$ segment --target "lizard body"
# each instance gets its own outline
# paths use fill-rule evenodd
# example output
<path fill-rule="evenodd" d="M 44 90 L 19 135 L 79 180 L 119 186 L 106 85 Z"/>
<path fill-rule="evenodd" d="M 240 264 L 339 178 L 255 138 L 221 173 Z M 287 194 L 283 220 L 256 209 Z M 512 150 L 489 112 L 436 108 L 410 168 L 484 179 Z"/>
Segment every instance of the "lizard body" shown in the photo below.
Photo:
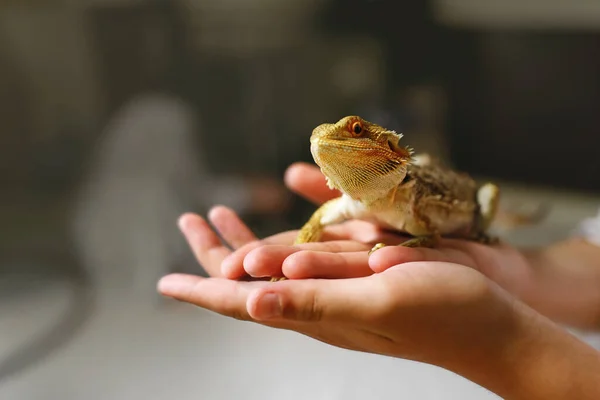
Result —
<path fill-rule="evenodd" d="M 359 219 L 372 222 L 383 228 L 414 236 L 400 245 L 411 247 L 433 246 L 441 236 L 461 238 L 489 243 L 494 240 L 485 235 L 498 209 L 499 188 L 490 182 L 480 186 L 467 174 L 449 169 L 430 159 L 428 155 L 413 156 L 412 150 L 400 144 L 402 135 L 367 121 L 357 116 L 348 116 L 335 123 L 322 124 L 314 129 L 310 139 L 313 158 L 325 176 L 329 187 L 340 191 L 343 195 L 325 203 L 315 211 L 298 233 L 296 244 L 319 241 L 324 227 L 351 219 Z M 380 243 L 373 247 L 372 252 L 384 246 Z"/>

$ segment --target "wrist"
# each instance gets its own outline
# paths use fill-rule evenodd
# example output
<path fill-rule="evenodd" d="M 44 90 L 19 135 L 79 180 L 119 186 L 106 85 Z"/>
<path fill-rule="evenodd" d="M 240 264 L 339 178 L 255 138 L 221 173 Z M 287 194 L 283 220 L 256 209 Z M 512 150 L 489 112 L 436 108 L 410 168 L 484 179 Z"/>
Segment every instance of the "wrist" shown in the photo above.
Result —
<path fill-rule="evenodd" d="M 506 399 L 569 398 L 600 398 L 600 353 L 557 326 L 549 320 L 527 307 L 523 303 L 507 300 L 511 305 L 511 311 L 497 320 L 504 334 L 498 337 L 497 344 L 489 343 L 486 348 L 478 349 L 479 358 L 463 360 L 463 365 L 453 370 Z M 490 331 L 498 328 L 489 326 Z"/>
<path fill-rule="evenodd" d="M 507 397 L 528 399 L 537 398 L 563 398 L 575 399 L 600 398 L 600 353 L 548 319 L 521 304 L 521 327 L 519 335 L 508 348 L 505 364 L 510 381 L 506 382 Z"/>
<path fill-rule="evenodd" d="M 600 262 L 600 248 L 580 239 L 570 239 L 540 249 L 530 250 L 524 250 L 523 253 L 531 267 L 534 277 L 532 286 L 522 299 L 526 303 L 539 312 L 558 322 L 586 330 L 600 330 Z"/>

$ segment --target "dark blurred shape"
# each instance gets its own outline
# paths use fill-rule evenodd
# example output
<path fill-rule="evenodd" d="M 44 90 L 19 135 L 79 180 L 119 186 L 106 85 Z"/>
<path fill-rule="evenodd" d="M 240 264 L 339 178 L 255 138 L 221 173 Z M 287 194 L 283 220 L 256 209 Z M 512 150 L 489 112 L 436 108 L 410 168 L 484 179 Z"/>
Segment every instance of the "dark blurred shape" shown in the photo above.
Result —
<path fill-rule="evenodd" d="M 4 193 L 19 186 L 27 178 L 31 152 L 31 136 L 33 129 L 31 117 L 33 99 L 36 94 L 32 91 L 25 72 L 16 55 L 17 51 L 12 44 L 10 38 L 7 38 L 0 30 L 0 89 L 0 118 L 1 122 L 0 139 L 0 184 L 4 185 Z"/>
<path fill-rule="evenodd" d="M 449 105 L 448 132 L 453 159 L 460 168 L 513 181 L 600 192 L 600 159 L 598 155 L 600 122 L 597 109 L 600 101 L 600 34 L 593 32 L 517 31 L 460 31 L 449 34 L 448 49 L 452 49 L 453 56 L 448 58 L 447 70 Z"/>
<path fill-rule="evenodd" d="M 145 3 L 129 2 L 94 6 L 89 8 L 86 13 L 94 46 L 97 53 L 97 68 L 104 93 L 104 114 L 106 118 L 138 93 L 149 91 L 177 91 L 177 76 L 182 73 L 185 41 L 185 36 L 181 35 L 182 21 L 176 7 L 171 2 L 154 1 Z"/>
<path fill-rule="evenodd" d="M 331 0 L 320 21 L 320 26 L 326 31 L 341 35 L 353 36 L 359 34 L 368 35 L 377 39 L 386 48 L 385 55 L 386 67 L 389 71 L 389 78 L 387 82 L 387 95 L 395 96 L 397 90 L 419 83 L 430 82 L 439 77 L 437 60 L 438 42 L 441 27 L 434 21 L 430 1 L 361 0 Z"/>

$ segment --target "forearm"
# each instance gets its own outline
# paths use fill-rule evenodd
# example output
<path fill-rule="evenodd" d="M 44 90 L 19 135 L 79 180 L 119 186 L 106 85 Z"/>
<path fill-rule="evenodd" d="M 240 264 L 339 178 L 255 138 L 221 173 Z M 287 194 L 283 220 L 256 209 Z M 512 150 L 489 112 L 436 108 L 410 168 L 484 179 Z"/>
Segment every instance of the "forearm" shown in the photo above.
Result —
<path fill-rule="evenodd" d="M 600 248 L 579 239 L 573 239 L 554 244 L 543 249 L 524 251 L 534 272 L 532 288 L 522 296 L 522 300 L 541 313 L 558 322 L 588 330 L 600 330 Z"/>
<path fill-rule="evenodd" d="M 480 350 L 479 354 L 486 355 L 478 359 L 464 359 L 462 364 L 457 365 L 454 371 L 507 399 L 600 399 L 600 353 L 543 317 L 521 303 L 516 303 L 514 309 L 515 313 L 512 321 L 514 327 L 506 338 L 491 348 Z"/>
<path fill-rule="evenodd" d="M 552 398 L 563 399 L 595 399 L 600 398 L 600 354 L 594 349 L 543 317 L 530 312 L 530 316 L 525 317 L 521 339 L 516 341 L 511 356 L 507 363 L 508 367 L 513 366 L 513 376 L 503 385 L 510 397 L 528 399 L 547 399 Z"/>

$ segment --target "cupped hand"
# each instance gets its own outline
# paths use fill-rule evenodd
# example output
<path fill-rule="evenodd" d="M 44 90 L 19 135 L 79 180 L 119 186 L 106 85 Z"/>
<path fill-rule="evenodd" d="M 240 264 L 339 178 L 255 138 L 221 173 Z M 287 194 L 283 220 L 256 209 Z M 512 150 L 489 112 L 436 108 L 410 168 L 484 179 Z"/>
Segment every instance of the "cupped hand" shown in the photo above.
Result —
<path fill-rule="evenodd" d="M 231 279 L 238 279 L 246 275 L 255 277 L 284 276 L 290 279 L 361 277 L 380 272 L 399 264 L 421 261 L 449 262 L 463 265 L 477 270 L 520 298 L 529 291 L 534 278 L 527 254 L 505 243 L 493 246 L 463 240 L 443 239 L 435 249 L 394 246 L 407 239 L 381 230 L 371 223 L 359 221 L 350 221 L 339 225 L 327 227 L 322 242 L 292 246 L 296 231 L 288 232 L 281 236 L 276 235 L 261 242 L 257 241 L 242 247 L 225 259 L 223 263 L 223 275 Z M 324 177 L 316 166 L 304 163 L 295 163 L 286 171 L 285 182 L 291 190 L 315 203 L 320 204 L 340 194 L 328 188 Z M 215 221 L 215 226 L 231 224 L 227 219 L 236 220 L 235 225 L 244 225 L 232 212 L 218 216 L 222 221 Z M 368 251 L 376 242 L 383 242 L 391 246 L 378 250 L 369 258 Z"/>
<path fill-rule="evenodd" d="M 525 255 L 505 244 L 492 247 L 470 242 L 446 240 L 436 249 L 392 247 L 380 249 L 369 258 L 367 252 L 372 241 L 399 242 L 405 239 L 379 231 L 375 226 L 355 221 L 327 229 L 326 242 L 291 246 L 297 232 L 290 231 L 259 240 L 231 209 L 216 207 L 208 216 L 223 240 L 200 215 L 188 214 L 181 218 L 180 225 L 193 251 L 212 278 L 175 274 L 164 277 L 159 283 L 159 291 L 164 295 L 234 318 L 298 332 L 338 347 L 420 361 L 446 368 L 476 382 L 501 395 L 517 398 L 533 398 L 528 394 L 515 397 L 515 387 L 523 392 L 540 365 L 532 362 L 548 355 L 554 348 L 557 361 L 564 357 L 565 348 L 572 349 L 576 340 L 511 296 L 500 286 L 517 293 L 525 288 L 533 274 Z M 295 164 L 289 170 L 285 181 L 291 189 L 318 203 L 337 195 L 327 189 L 317 169 L 304 164 Z M 262 281 L 247 282 L 229 279 L 228 260 L 242 276 L 247 269 L 254 276 L 261 276 L 260 267 L 269 266 L 267 276 L 273 276 L 272 268 L 278 268 L 288 276 L 304 277 L 274 283 Z M 309 279 L 316 276 L 343 279 Z M 533 384 L 529 387 L 538 388 L 544 385 Z"/>
<path fill-rule="evenodd" d="M 322 277 L 347 277 L 364 276 L 372 274 L 367 262 L 367 251 L 376 243 L 382 241 L 393 243 L 399 243 L 405 239 L 393 234 L 384 232 L 374 225 L 363 221 L 351 221 L 327 228 L 323 236 L 323 242 L 292 246 L 298 231 L 283 232 L 260 240 L 246 225 L 233 210 L 223 206 L 216 206 L 208 213 L 208 221 L 196 214 L 190 213 L 184 214 L 179 221 L 179 225 L 197 259 L 210 276 L 237 279 L 249 277 L 257 278 L 270 276 L 269 271 L 276 272 L 281 271 L 282 265 L 280 261 L 285 259 L 291 276 L 295 278 Z M 293 191 L 318 204 L 334 197 L 339 196 L 338 192 L 328 189 L 323 176 L 317 168 L 305 163 L 296 163 L 288 169 L 285 179 L 287 186 Z M 305 266 L 315 265 L 317 268 L 324 261 L 329 267 L 320 273 L 319 268 L 313 269 Z M 311 262 L 314 252 L 318 252 L 317 264 Z M 245 270 L 244 263 L 251 272 L 255 265 L 257 270 L 249 274 Z M 336 257 L 339 252 L 344 257 Z M 302 254 L 287 257 L 299 252 Z"/>
<path fill-rule="evenodd" d="M 260 240 L 232 209 L 222 206 L 216 206 L 208 213 L 208 221 L 196 214 L 188 213 L 182 216 L 179 221 L 179 226 L 196 258 L 211 277 L 225 277 L 231 279 L 257 278 L 273 276 L 269 273 L 280 273 L 283 267 L 288 275 L 296 279 L 313 277 L 332 278 L 366 276 L 373 273 L 368 264 L 368 251 L 374 243 L 383 240 L 400 243 L 403 239 L 398 236 L 382 232 L 374 225 L 361 221 L 350 221 L 336 226 L 328 227 L 323 236 L 323 242 L 305 244 L 292 246 L 298 231 L 283 232 Z M 324 263 L 327 268 L 320 268 Z"/>
<path fill-rule="evenodd" d="M 226 316 L 279 328 L 293 330 L 338 347 L 411 359 L 447 367 L 454 360 L 457 349 L 464 347 L 463 352 L 475 351 L 473 343 L 498 348 L 515 327 L 512 302 L 499 288 L 472 269 L 451 263 L 419 262 L 403 263 L 376 275 L 368 267 L 367 252 L 370 246 L 353 239 L 381 239 L 380 232 L 358 221 L 331 228 L 327 234 L 328 242 L 307 244 L 295 253 L 313 257 L 317 265 L 326 266 L 334 277 L 361 276 L 344 279 L 301 279 L 276 282 L 231 280 L 223 276 L 221 266 L 227 257 L 235 257 L 236 252 L 247 254 L 243 257 L 251 260 L 248 249 L 271 248 L 274 253 L 264 255 L 271 258 L 278 249 L 288 250 L 297 233 L 293 230 L 259 240 L 231 209 L 216 206 L 209 214 L 209 221 L 215 226 L 216 231 L 200 216 L 188 213 L 181 218 L 180 226 L 199 262 L 206 268 L 211 278 L 180 274 L 168 275 L 159 281 L 158 289 L 163 295 L 187 302 Z M 290 268 L 309 271 L 300 256 L 297 268 L 292 262 Z M 338 255 L 337 263 L 346 263 L 335 268 L 332 259 Z M 490 324 L 501 324 L 489 333 Z"/>
<path fill-rule="evenodd" d="M 288 280 L 273 283 L 264 281 L 250 282 L 176 274 L 164 277 L 159 284 L 159 291 L 164 295 L 236 319 L 255 322 L 271 327 L 295 331 L 331 345 L 352 350 L 392 356 L 428 363 L 452 370 L 482 384 L 481 379 L 498 374 L 484 371 L 483 364 L 492 360 L 499 364 L 514 357 L 520 351 L 525 321 L 531 316 L 500 288 L 473 269 L 449 263 L 429 262 L 412 262 L 390 268 L 384 272 L 361 278 Z M 481 372 L 482 376 L 472 375 Z"/>

